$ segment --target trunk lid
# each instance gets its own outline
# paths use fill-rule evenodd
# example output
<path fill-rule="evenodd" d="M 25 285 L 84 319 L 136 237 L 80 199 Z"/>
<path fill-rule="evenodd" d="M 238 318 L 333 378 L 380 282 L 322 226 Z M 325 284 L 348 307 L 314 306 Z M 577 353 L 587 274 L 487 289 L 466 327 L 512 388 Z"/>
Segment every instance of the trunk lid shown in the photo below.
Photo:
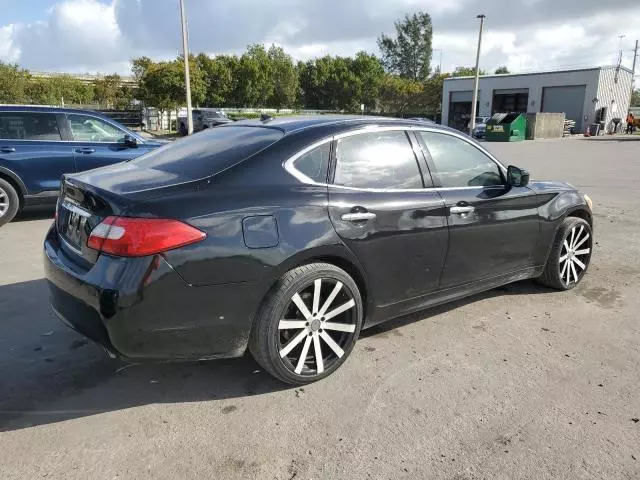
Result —
<path fill-rule="evenodd" d="M 173 190 L 182 188 L 194 180 L 184 175 L 158 170 L 138 167 L 130 162 L 126 162 L 80 173 L 63 176 L 60 196 L 57 206 L 56 227 L 62 241 L 62 249 L 78 264 L 89 267 L 98 259 L 99 252 L 87 246 L 87 241 L 93 229 L 108 216 L 126 216 L 139 201 L 146 201 L 171 194 Z"/>

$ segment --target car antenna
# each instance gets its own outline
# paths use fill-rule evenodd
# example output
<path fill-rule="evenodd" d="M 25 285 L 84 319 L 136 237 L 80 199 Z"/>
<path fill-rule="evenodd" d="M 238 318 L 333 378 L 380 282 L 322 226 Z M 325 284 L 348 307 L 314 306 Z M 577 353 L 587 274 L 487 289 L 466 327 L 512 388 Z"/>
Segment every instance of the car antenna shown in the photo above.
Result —
<path fill-rule="evenodd" d="M 274 119 L 275 118 L 267 114 L 261 114 L 260 119 L 262 122 L 266 122 L 270 121 Z"/>

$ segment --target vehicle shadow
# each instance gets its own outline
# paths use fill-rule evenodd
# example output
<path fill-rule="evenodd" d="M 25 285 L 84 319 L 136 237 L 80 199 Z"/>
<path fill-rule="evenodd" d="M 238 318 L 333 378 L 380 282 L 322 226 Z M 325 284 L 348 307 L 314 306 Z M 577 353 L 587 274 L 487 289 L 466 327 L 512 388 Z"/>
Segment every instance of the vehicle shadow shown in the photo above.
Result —
<path fill-rule="evenodd" d="M 11 222 L 21 222 L 35 220 L 49 219 L 53 219 L 55 214 L 55 206 L 51 205 L 44 206 L 38 206 L 26 207 L 21 211 L 17 215 Z"/>
<path fill-rule="evenodd" d="M 0 432 L 15 430 L 150 404 L 191 402 L 218 399 L 228 399 L 261 394 L 290 388 L 267 375 L 248 354 L 241 358 L 208 362 L 156 363 L 129 364 L 109 358 L 103 350 L 61 323 L 50 311 L 46 281 L 41 279 L 32 281 L 0 286 L 0 324 L 3 330 L 0 339 Z"/>
<path fill-rule="evenodd" d="M 231 399 L 262 394 L 292 388 L 277 381 L 264 372 L 247 353 L 243 358 L 206 362 L 128 364 L 108 358 L 101 348 L 85 339 L 58 321 L 49 310 L 46 280 L 40 279 L 0 287 L 0 324 L 3 330 L 0 340 L 0 432 L 16 430 L 146 405 Z M 528 282 L 522 282 L 450 304 L 390 321 L 362 332 L 362 337 L 369 337 L 492 296 L 533 293 L 545 293 L 549 290 Z M 216 408 L 229 408 L 229 401 Z"/>

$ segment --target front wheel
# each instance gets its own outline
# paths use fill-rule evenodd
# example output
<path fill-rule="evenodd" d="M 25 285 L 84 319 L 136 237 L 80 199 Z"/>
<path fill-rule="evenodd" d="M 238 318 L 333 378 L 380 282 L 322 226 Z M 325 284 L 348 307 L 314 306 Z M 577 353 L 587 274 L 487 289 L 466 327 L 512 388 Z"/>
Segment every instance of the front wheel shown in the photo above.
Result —
<path fill-rule="evenodd" d="M 257 316 L 249 343 L 250 351 L 258 363 L 273 376 L 284 382 L 295 385 L 302 385 L 319 380 L 329 375 L 343 363 L 352 351 L 362 326 L 363 314 L 362 300 L 357 285 L 347 273 L 334 265 L 323 263 L 313 263 L 296 268 L 286 273 L 270 293 Z"/>
<path fill-rule="evenodd" d="M 537 279 L 540 283 L 559 290 L 568 290 L 574 288 L 583 278 L 588 268 L 591 258 L 593 241 L 591 225 L 582 218 L 569 217 L 564 220 L 559 228 L 542 276 Z"/>
<path fill-rule="evenodd" d="M 16 191 L 12 185 L 0 177 L 0 226 L 10 222 L 18 212 L 20 200 Z"/>

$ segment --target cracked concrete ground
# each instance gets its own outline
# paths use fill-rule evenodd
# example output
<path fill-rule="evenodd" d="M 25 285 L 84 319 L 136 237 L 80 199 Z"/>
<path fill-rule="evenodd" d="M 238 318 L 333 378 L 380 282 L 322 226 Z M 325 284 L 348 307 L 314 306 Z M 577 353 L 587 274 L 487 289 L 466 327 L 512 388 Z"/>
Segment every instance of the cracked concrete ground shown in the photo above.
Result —
<path fill-rule="evenodd" d="M 607 138 L 595 140 L 572 139 L 511 144 L 485 144 L 505 162 L 529 168 L 533 178 L 567 180 L 590 194 L 595 204 L 595 252 L 589 273 L 579 287 L 567 293 L 553 292 L 526 281 L 365 331 L 348 362 L 328 380 L 302 388 L 288 388 L 269 378 L 250 358 L 199 364 L 138 365 L 125 368 L 56 320 L 49 311 L 41 258 L 41 243 L 53 212 L 47 210 L 30 212 L 0 230 L 0 479 L 99 479 L 130 478 L 309 479 L 314 478 L 385 479 L 638 479 L 640 474 L 640 141 Z"/>

